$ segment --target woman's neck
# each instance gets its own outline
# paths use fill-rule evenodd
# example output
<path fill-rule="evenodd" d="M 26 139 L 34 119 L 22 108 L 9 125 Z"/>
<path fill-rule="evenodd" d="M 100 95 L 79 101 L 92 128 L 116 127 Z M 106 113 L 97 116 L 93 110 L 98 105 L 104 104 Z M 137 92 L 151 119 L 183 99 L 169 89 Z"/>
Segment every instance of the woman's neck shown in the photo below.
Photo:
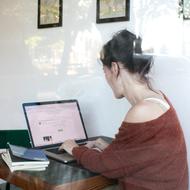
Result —
<path fill-rule="evenodd" d="M 159 92 L 154 91 L 148 87 L 147 83 L 143 82 L 139 82 L 141 81 L 136 78 L 137 77 L 132 76 L 132 78 L 129 78 L 128 75 L 126 79 L 124 76 L 123 80 L 124 79 L 122 83 L 123 85 L 123 94 L 127 99 L 132 106 L 136 105 L 139 102 L 145 99 L 145 98 L 152 97 L 159 97 L 161 96 Z"/>
<path fill-rule="evenodd" d="M 125 93 L 125 96 L 131 105 L 133 106 L 137 104 L 143 100 L 149 97 L 156 97 L 160 95 L 158 94 L 147 87 L 145 86 L 146 87 L 141 86 L 143 87 L 138 88 L 140 87 L 133 87 L 133 89 Z"/>

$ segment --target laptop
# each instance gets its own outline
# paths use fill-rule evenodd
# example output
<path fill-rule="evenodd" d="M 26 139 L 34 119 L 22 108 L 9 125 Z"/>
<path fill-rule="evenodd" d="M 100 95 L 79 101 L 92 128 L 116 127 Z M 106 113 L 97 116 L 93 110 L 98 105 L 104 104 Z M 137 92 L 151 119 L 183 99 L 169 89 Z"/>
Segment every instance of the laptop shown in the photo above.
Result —
<path fill-rule="evenodd" d="M 59 101 L 36 102 L 28 103 L 24 103 L 22 104 L 27 125 L 32 147 L 39 149 L 43 149 L 46 155 L 51 158 L 65 163 L 69 163 L 75 160 L 73 156 L 70 155 L 64 151 L 62 152 L 58 151 L 59 146 L 66 140 L 70 139 L 74 139 L 79 144 L 85 143 L 88 139 L 80 109 L 79 104 L 77 100 L 61 100 Z"/>

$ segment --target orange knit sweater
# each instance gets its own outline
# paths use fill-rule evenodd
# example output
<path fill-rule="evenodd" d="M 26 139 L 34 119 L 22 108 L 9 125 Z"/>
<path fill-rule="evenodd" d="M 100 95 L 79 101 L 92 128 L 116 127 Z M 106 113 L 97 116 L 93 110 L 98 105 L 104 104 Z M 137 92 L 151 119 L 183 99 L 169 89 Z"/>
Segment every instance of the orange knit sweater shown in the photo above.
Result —
<path fill-rule="evenodd" d="M 77 161 L 86 168 L 94 172 L 100 173 L 109 178 L 118 179 L 119 183 L 120 189 L 125 190 L 188 190 L 188 171 L 186 147 L 182 130 L 175 111 L 170 103 L 170 109 L 158 118 L 147 122 L 139 123 L 132 123 L 122 122 L 121 126 L 118 133 L 112 143 L 102 152 L 88 148 L 84 146 L 73 148 L 73 154 Z"/>

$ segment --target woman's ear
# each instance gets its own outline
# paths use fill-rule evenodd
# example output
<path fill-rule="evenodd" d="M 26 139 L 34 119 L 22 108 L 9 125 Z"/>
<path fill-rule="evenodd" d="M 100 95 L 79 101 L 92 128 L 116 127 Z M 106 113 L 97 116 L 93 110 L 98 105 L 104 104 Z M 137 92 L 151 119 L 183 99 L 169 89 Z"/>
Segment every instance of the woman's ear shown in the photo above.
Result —
<path fill-rule="evenodd" d="M 111 70 L 113 75 L 117 78 L 119 74 L 120 69 L 119 66 L 117 62 L 112 62 L 111 65 Z"/>

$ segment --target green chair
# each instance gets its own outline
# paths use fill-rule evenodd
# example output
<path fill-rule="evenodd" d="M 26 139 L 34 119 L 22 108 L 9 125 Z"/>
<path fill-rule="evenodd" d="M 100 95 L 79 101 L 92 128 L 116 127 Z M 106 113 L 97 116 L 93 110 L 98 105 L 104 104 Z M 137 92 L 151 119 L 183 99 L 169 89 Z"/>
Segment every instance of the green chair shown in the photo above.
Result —
<path fill-rule="evenodd" d="M 8 148 L 7 147 L 7 142 L 9 142 L 11 144 L 27 147 L 31 147 L 29 135 L 27 130 L 0 130 L 0 149 Z M 5 187 L 5 190 L 13 190 L 16 188 L 12 187 L 9 183 L 6 183 Z M 2 189 L 3 190 L 4 188 Z M 1 188 L 0 189 L 1 190 Z"/>
<path fill-rule="evenodd" d="M 8 143 L 13 144 L 26 147 L 31 147 L 28 131 L 26 130 L 0 130 L 0 148 L 6 148 L 7 146 L 7 142 L 10 142 Z"/>

